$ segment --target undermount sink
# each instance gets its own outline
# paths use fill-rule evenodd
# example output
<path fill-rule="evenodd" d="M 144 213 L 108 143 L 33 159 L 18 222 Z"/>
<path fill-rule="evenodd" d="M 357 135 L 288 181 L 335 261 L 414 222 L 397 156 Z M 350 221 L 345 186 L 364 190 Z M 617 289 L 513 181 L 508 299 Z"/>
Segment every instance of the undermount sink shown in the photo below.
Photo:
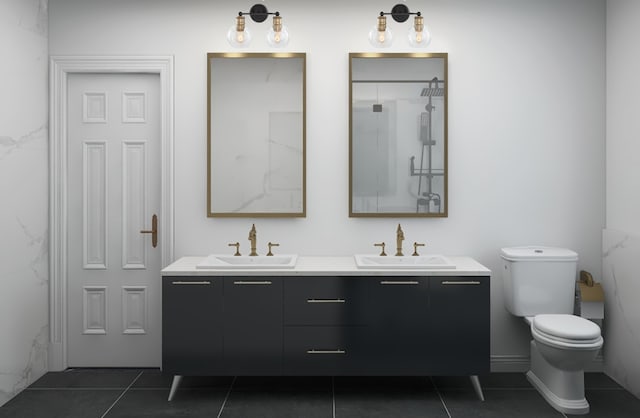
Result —
<path fill-rule="evenodd" d="M 295 267 L 297 259 L 297 255 L 281 255 L 267 256 L 263 255 L 255 256 L 239 256 L 216 254 L 212 254 L 196 265 L 196 269 L 290 269 Z"/>
<path fill-rule="evenodd" d="M 440 255 L 403 256 L 390 256 L 368 255 L 360 254 L 354 256 L 357 267 L 363 269 L 454 269 L 457 267 L 447 257 Z"/>

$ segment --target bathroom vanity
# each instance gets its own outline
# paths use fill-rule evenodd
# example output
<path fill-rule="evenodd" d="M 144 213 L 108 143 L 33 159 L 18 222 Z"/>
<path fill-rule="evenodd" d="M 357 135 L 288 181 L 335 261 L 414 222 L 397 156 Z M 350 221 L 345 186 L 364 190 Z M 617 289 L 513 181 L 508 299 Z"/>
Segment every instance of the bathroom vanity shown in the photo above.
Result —
<path fill-rule="evenodd" d="M 353 257 L 299 257 L 295 267 L 290 269 L 197 269 L 203 257 L 183 257 L 162 271 L 163 330 L 162 371 L 175 375 L 169 399 L 173 397 L 183 375 L 357 375 L 362 376 L 399 375 L 470 375 L 480 398 L 482 394 L 476 375 L 489 374 L 490 346 L 490 271 L 469 257 L 450 257 L 456 269 L 362 269 L 357 267 Z"/>

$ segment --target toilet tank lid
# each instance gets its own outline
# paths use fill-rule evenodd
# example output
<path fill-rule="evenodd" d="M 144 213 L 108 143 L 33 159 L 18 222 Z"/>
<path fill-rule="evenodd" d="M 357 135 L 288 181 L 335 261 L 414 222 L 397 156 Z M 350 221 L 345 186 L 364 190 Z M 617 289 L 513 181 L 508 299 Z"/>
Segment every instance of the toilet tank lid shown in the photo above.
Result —
<path fill-rule="evenodd" d="M 563 248 L 536 246 L 523 246 L 521 247 L 507 247 L 501 249 L 501 257 L 506 260 L 513 261 L 578 261 L 578 254 L 571 250 Z"/>

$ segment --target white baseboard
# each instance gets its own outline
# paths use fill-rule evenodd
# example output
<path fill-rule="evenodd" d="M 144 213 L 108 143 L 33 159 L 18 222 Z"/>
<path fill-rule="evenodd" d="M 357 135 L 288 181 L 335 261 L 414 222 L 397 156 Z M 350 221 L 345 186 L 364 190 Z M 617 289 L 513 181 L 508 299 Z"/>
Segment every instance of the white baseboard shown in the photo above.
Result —
<path fill-rule="evenodd" d="M 507 373 L 523 373 L 528 371 L 530 367 L 530 359 L 529 355 L 492 355 L 490 361 L 490 368 L 491 372 L 498 373 L 506 372 Z M 586 372 L 604 372 L 604 359 L 601 352 L 585 369 Z"/>
<path fill-rule="evenodd" d="M 528 371 L 530 367 L 530 357 L 527 355 L 492 355 L 490 359 L 490 371 L 493 373 L 524 373 Z M 65 357 L 62 355 L 63 345 L 59 343 L 50 343 L 49 348 L 49 360 L 48 365 L 49 371 L 61 371 L 65 370 L 66 366 L 61 360 Z M 600 352 L 593 362 L 584 370 L 588 372 L 604 372 L 604 358 Z"/>
<path fill-rule="evenodd" d="M 500 372 L 515 373 L 519 372 L 523 373 L 529 370 L 530 362 L 529 355 L 492 355 L 490 361 L 490 368 L 491 372 L 495 372 L 502 373 Z"/>
<path fill-rule="evenodd" d="M 48 371 L 63 371 L 66 369 L 66 365 L 64 359 L 65 358 L 63 353 L 64 347 L 62 343 L 49 342 L 48 361 Z"/>

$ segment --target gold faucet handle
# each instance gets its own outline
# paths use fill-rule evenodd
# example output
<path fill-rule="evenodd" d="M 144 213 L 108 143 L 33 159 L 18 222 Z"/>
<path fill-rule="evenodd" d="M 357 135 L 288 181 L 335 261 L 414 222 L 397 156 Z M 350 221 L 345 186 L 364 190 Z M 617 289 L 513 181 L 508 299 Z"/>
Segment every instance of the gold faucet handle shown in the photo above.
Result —
<path fill-rule="evenodd" d="M 381 247 L 381 251 L 380 256 L 387 256 L 387 254 L 385 252 L 385 243 L 383 242 L 379 243 L 374 243 L 374 246 L 378 246 Z"/>
<path fill-rule="evenodd" d="M 236 247 L 236 251 L 234 255 L 235 256 L 241 256 L 240 251 L 239 253 L 239 249 L 240 243 L 238 242 L 234 243 L 229 243 L 228 246 L 232 247 Z"/>
<path fill-rule="evenodd" d="M 413 247 L 414 245 L 414 251 L 412 255 L 413 256 L 419 256 L 418 251 L 417 253 L 417 248 L 420 247 L 424 247 L 425 245 L 424 243 L 420 243 L 414 242 Z"/>
<path fill-rule="evenodd" d="M 279 243 L 274 243 L 268 242 L 268 253 L 265 255 L 269 256 L 273 256 L 274 254 L 272 252 L 272 247 L 276 247 L 280 245 Z"/>

